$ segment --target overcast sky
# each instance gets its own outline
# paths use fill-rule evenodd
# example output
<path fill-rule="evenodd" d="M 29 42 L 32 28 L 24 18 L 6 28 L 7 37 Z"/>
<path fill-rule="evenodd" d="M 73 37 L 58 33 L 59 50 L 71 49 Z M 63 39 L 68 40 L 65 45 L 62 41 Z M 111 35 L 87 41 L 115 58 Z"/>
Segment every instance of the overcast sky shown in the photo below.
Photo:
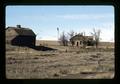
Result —
<path fill-rule="evenodd" d="M 90 35 L 90 31 L 91 33 L 93 30 L 93 28 L 102 30 L 101 31 L 101 41 L 114 41 L 114 7 L 112 6 L 97 6 L 87 5 L 89 6 L 84 5 L 80 5 L 74 6 L 76 5 L 67 6 L 61 5 L 63 6 L 47 6 L 44 5 L 40 6 L 7 6 L 6 9 L 6 27 L 11 26 L 15 26 L 18 24 L 19 24 L 23 27 L 31 28 L 37 35 L 37 39 L 40 40 L 57 40 L 58 35 L 57 32 L 57 27 L 59 28 L 59 32 L 62 33 L 62 31 L 68 32 L 71 30 L 72 30 L 79 33 L 80 32 L 86 32 L 86 35 Z"/>

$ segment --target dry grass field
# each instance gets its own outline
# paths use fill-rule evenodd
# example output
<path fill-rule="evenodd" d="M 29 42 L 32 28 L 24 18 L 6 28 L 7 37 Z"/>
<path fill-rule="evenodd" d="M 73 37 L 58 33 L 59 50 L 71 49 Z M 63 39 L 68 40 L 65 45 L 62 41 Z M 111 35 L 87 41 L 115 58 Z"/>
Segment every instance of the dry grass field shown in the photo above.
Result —
<path fill-rule="evenodd" d="M 115 66 L 114 63 L 115 59 L 114 52 L 114 45 L 110 43 L 109 43 L 110 45 L 109 46 L 108 43 L 106 43 L 100 45 L 105 47 L 100 47 L 99 49 L 93 48 L 88 48 L 84 49 L 68 46 L 70 47 L 59 46 L 57 42 L 41 41 L 37 41 L 37 45 L 41 44 L 47 47 L 49 47 L 57 50 L 49 50 L 45 51 L 33 49 L 32 48 L 24 47 L 13 46 L 6 44 L 6 78 L 9 79 L 109 79 L 114 78 L 115 73 L 114 70 Z M 104 45 L 108 44 L 107 45 L 107 46 Z"/>

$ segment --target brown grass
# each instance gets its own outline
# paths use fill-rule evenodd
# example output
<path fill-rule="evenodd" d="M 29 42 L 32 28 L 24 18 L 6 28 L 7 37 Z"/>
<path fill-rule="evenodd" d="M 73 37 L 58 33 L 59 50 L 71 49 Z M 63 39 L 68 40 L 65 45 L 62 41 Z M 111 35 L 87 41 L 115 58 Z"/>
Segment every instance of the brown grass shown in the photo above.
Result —
<path fill-rule="evenodd" d="M 24 47 L 20 47 L 8 45 L 6 45 L 6 77 L 9 79 L 42 79 L 47 78 L 45 79 L 52 78 L 75 79 L 97 79 L 99 78 L 102 79 L 106 78 L 110 78 L 110 79 L 114 77 L 114 48 L 99 48 L 97 49 L 93 48 L 83 49 L 79 48 L 67 47 L 56 45 L 47 45 L 47 46 L 52 48 L 56 48 L 58 50 L 52 51 L 37 51 L 31 48 Z M 98 60 L 100 60 L 100 64 L 98 64 Z M 67 53 L 66 51 L 67 48 Z"/>

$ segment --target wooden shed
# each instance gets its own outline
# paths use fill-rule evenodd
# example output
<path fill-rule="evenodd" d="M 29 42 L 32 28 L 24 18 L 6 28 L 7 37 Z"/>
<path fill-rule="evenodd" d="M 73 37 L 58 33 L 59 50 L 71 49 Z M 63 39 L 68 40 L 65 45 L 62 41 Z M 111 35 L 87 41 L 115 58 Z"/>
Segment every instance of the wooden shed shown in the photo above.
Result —
<path fill-rule="evenodd" d="M 70 39 L 70 41 L 72 44 L 72 46 L 78 46 L 83 47 L 84 45 L 89 46 L 95 45 L 94 44 L 93 36 L 84 36 L 79 34 L 74 36 Z"/>
<path fill-rule="evenodd" d="M 34 32 L 30 29 L 28 28 L 24 28 L 20 26 L 22 25 L 17 25 L 17 27 L 7 27 L 6 30 L 6 43 L 9 44 L 23 46 L 35 46 L 36 36 Z"/>

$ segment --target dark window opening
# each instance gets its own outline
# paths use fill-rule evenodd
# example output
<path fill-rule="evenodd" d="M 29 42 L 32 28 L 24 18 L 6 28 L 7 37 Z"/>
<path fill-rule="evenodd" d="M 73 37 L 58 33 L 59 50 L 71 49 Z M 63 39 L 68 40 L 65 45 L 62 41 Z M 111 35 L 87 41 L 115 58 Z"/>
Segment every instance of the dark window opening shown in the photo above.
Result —
<path fill-rule="evenodd" d="M 80 46 L 82 43 L 82 41 L 80 41 Z"/>

